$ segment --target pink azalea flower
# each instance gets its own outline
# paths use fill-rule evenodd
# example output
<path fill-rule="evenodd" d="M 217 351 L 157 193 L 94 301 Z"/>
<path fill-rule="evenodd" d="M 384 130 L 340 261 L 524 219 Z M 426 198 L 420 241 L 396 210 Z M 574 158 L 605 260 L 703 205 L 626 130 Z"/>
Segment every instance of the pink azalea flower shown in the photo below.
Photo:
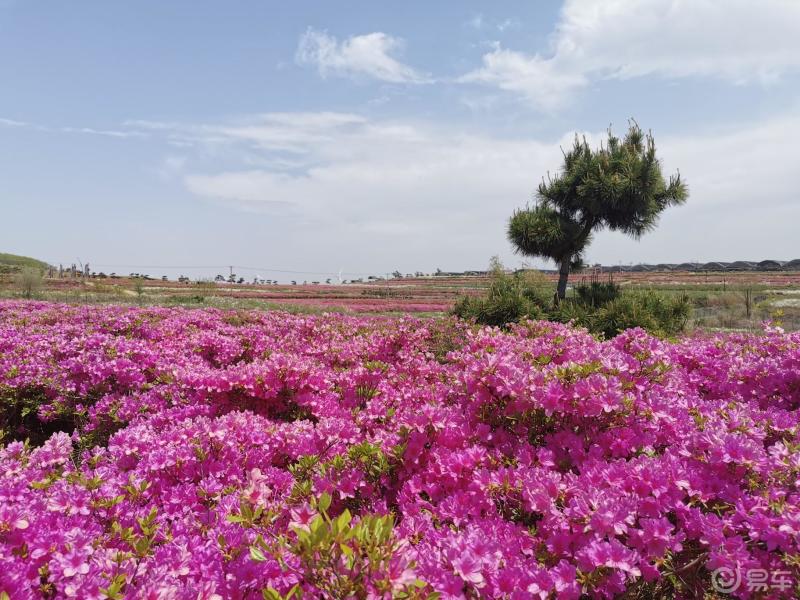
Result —
<path fill-rule="evenodd" d="M 482 566 L 480 560 L 469 553 L 465 553 L 460 556 L 452 560 L 453 572 L 463 580 L 474 585 L 479 588 L 484 586 L 485 581 L 482 572 Z"/>
<path fill-rule="evenodd" d="M 317 512 L 312 509 L 308 504 L 304 504 L 299 508 L 295 509 L 291 509 L 290 514 L 291 516 L 289 524 L 291 528 L 299 529 L 305 531 L 310 531 L 310 524 L 317 515 Z"/>
<path fill-rule="evenodd" d="M 90 547 L 80 551 L 73 550 L 61 555 L 58 559 L 59 566 L 64 577 L 70 578 L 78 574 L 84 575 L 88 573 L 90 568 L 86 558 L 93 552 Z"/>

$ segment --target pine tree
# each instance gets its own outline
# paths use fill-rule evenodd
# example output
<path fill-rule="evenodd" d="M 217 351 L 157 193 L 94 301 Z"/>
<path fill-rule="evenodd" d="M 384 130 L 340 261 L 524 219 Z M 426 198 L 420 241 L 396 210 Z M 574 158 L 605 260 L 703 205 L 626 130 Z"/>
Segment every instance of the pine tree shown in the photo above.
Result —
<path fill-rule="evenodd" d="M 607 228 L 637 238 L 655 227 L 661 212 L 670 206 L 685 203 L 689 191 L 678 173 L 665 180 L 656 153 L 655 143 L 651 133 L 644 134 L 636 122 L 632 120 L 624 139 L 616 138 L 609 129 L 607 143 L 593 151 L 585 139 L 577 136 L 571 149 L 565 153 L 562 171 L 555 176 L 544 179 L 538 188 L 536 204 L 516 211 L 509 220 L 508 237 L 517 252 L 526 256 L 547 258 L 555 261 L 559 268 L 559 277 L 556 294 L 556 301 L 564 299 L 569 272 L 582 266 L 584 254 L 594 232 Z"/>

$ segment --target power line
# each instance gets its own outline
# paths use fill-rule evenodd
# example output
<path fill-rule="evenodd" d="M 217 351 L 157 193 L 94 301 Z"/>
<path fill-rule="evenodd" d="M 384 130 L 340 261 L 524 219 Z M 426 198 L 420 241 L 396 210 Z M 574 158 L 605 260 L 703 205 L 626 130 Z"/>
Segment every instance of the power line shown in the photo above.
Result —
<path fill-rule="evenodd" d="M 237 265 L 145 265 L 93 263 L 91 264 L 96 267 L 134 269 L 183 269 L 187 270 L 191 269 L 222 270 L 234 268 L 239 270 L 296 274 L 319 275 L 338 275 L 340 272 L 319 272 L 295 270 L 279 269 L 267 267 L 256 267 Z M 371 275 L 371 273 L 361 272 L 352 272 L 342 271 L 341 274 L 352 275 Z"/>
<path fill-rule="evenodd" d="M 236 266 L 238 269 L 254 271 L 262 271 L 286 273 L 303 274 L 330 275 L 338 275 L 338 272 L 320 272 L 302 271 L 288 270 L 274 269 L 263 267 L 258 267 Z M 370 275 L 371 273 L 341 271 L 342 274 L 353 275 Z"/>
<path fill-rule="evenodd" d="M 192 266 L 186 265 L 142 265 L 118 264 L 92 263 L 94 266 L 103 267 L 131 268 L 152 269 L 224 269 L 228 268 L 228 265 L 223 266 L 219 265 L 196 265 Z"/>

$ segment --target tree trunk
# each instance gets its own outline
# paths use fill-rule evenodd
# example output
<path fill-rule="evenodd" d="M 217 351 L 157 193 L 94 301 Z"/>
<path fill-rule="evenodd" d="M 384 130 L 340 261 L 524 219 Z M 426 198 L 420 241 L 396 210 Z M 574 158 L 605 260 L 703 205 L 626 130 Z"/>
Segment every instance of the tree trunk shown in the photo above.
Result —
<path fill-rule="evenodd" d="M 570 257 L 568 257 L 563 259 L 560 265 L 559 274 L 556 296 L 556 303 L 557 303 L 564 299 L 566 294 L 566 288 L 569 274 L 570 264 Z"/>

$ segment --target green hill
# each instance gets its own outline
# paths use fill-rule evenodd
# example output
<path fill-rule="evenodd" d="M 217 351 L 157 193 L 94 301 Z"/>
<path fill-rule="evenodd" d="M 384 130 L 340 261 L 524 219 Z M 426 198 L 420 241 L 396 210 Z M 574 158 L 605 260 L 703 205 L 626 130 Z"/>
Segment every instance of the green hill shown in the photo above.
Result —
<path fill-rule="evenodd" d="M 43 272 L 48 269 L 48 264 L 33 258 L 5 253 L 0 253 L 0 274 L 17 272 L 25 268 L 32 268 Z"/>

